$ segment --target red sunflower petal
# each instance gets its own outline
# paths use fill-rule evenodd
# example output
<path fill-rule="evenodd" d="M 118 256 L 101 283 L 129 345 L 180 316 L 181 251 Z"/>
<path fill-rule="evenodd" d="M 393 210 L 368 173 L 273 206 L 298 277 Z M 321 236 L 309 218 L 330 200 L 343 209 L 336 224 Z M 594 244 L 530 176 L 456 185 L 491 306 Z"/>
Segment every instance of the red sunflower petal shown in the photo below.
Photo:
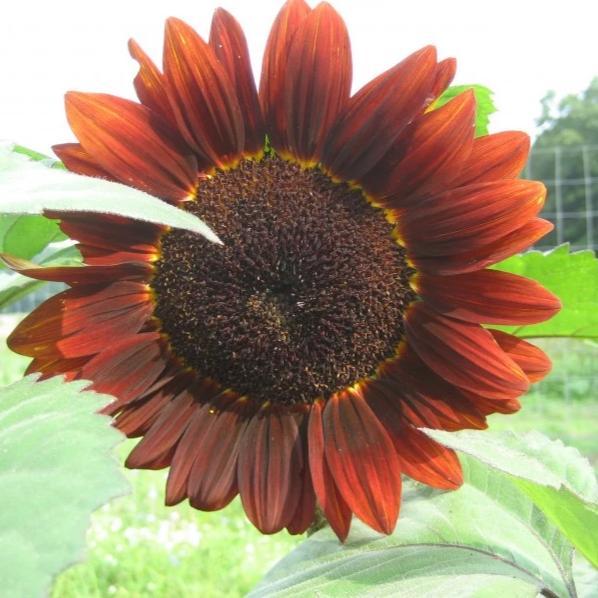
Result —
<path fill-rule="evenodd" d="M 133 402 L 125 406 L 115 419 L 115 425 L 120 430 L 129 438 L 137 437 L 146 433 L 151 425 L 165 406 L 174 398 L 172 393 L 167 389 L 156 393 L 141 403 L 137 402 Z M 115 405 L 113 409 L 106 410 L 112 413 L 117 409 Z"/>
<path fill-rule="evenodd" d="M 455 490 L 463 484 L 463 477 L 460 463 L 454 451 L 439 444 L 417 429 L 405 424 L 401 429 L 399 434 L 392 437 L 402 464 L 403 472 L 410 477 L 420 482 L 439 489 Z"/>
<path fill-rule="evenodd" d="M 497 240 L 461 253 L 442 256 L 411 256 L 410 259 L 417 269 L 435 275 L 446 275 L 466 273 L 486 268 L 528 248 L 553 229 L 554 225 L 550 222 L 540 218 L 534 218 L 524 224 L 520 227 Z"/>
<path fill-rule="evenodd" d="M 107 282 L 115 282 L 119 280 L 148 280 L 153 269 L 150 264 L 142 262 L 127 262 L 115 265 L 105 266 L 63 266 L 59 267 L 41 266 L 29 261 L 5 254 L 0 253 L 0 260 L 12 270 L 34 279 L 48 281 L 63 282 L 70 285 L 81 284 L 97 284 Z"/>
<path fill-rule="evenodd" d="M 187 427 L 182 435 L 180 440 L 177 444 L 169 470 L 166 488 L 165 504 L 168 506 L 176 505 L 185 499 L 188 495 L 187 487 L 189 482 L 189 475 L 194 462 L 198 455 L 196 443 L 209 423 L 207 415 L 210 406 L 206 404 L 194 410 Z"/>
<path fill-rule="evenodd" d="M 79 371 L 91 357 L 87 356 L 70 359 L 67 359 L 52 355 L 48 356 L 43 356 L 39 358 L 34 358 L 25 370 L 25 375 L 36 373 L 41 373 L 41 380 L 57 375 L 64 375 L 64 378 L 69 381 L 74 380 L 77 376 Z"/>
<path fill-rule="evenodd" d="M 309 456 L 307 432 L 309 421 L 308 417 L 304 417 L 301 423 L 300 433 L 302 437 L 303 453 L 303 469 L 301 475 L 302 487 L 299 501 L 295 513 L 286 528 L 289 533 L 295 535 L 304 533 L 314 521 L 315 517 L 316 503 L 316 498 L 311 476 L 309 462 Z"/>
<path fill-rule="evenodd" d="M 289 524 L 296 510 L 300 496 L 301 483 L 300 474 L 302 467 L 301 441 L 296 420 L 293 414 L 269 409 L 254 416 L 246 427 L 242 437 L 238 461 L 238 482 L 242 503 L 249 519 L 262 533 L 268 534 L 278 532 Z"/>
<path fill-rule="evenodd" d="M 322 417 L 324 402 L 318 399 L 312 406 L 309 419 L 308 434 L 309 462 L 312 481 L 319 505 L 333 530 L 342 542 L 346 540 L 350 527 L 352 514 L 351 510 L 341 495 L 335 483 L 325 457 L 324 436 Z"/>
<path fill-rule="evenodd" d="M 304 534 L 313 522 L 315 517 L 315 510 L 316 506 L 314 489 L 309 478 L 309 471 L 306 470 L 303 481 L 303 486 L 298 506 L 296 511 L 286 528 L 289 533 L 293 535 Z"/>
<path fill-rule="evenodd" d="M 224 67 L 218 60 L 211 47 L 190 27 L 179 19 L 169 18 L 166 22 L 164 56 L 164 72 L 167 83 L 167 91 L 174 114 L 182 135 L 189 145 L 201 156 L 212 164 L 221 167 L 235 161 L 242 155 L 245 144 L 245 128 L 237 95 Z"/>
<path fill-rule="evenodd" d="M 74 358 L 97 353 L 114 342 L 115 335 L 135 335 L 151 315 L 153 307 L 146 286 L 138 283 L 122 281 L 113 284 L 92 287 L 84 286 L 66 290 L 48 299 L 27 316 L 10 335 L 7 341 L 9 348 L 18 353 L 35 357 L 50 356 L 62 358 Z"/>
<path fill-rule="evenodd" d="M 222 8 L 218 8 L 214 14 L 211 26 L 209 43 L 216 57 L 223 66 L 236 91 L 243 114 L 245 125 L 245 153 L 254 154 L 263 151 L 265 139 L 265 131 L 255 82 L 250 62 L 249 53 L 245 37 L 242 28 L 232 15 Z"/>
<path fill-rule="evenodd" d="M 394 172 L 407 153 L 417 125 L 420 120 L 416 119 L 406 127 L 392 144 L 385 154 L 371 171 L 362 177 L 360 183 L 368 195 L 377 198 L 383 197 L 389 193 L 389 173 Z M 455 74 L 456 62 L 452 57 L 438 63 L 434 83 L 427 101 L 430 101 L 440 95 L 449 84 Z"/>
<path fill-rule="evenodd" d="M 106 215 L 47 212 L 48 217 L 61 219 L 60 227 L 63 232 L 72 239 L 79 241 L 78 248 L 83 256 L 85 263 L 96 265 L 115 265 L 125 262 L 154 262 L 158 256 L 157 245 L 162 228 L 152 224 L 132 221 L 121 217 Z"/>
<path fill-rule="evenodd" d="M 326 141 L 321 162 L 335 175 L 345 180 L 359 180 L 371 170 L 383 157 L 404 129 L 425 107 L 429 99 L 436 72 L 436 49 L 429 46 L 413 54 L 397 65 L 379 76 L 358 91 L 349 101 L 346 108 L 332 129 Z"/>
<path fill-rule="evenodd" d="M 361 395 L 352 388 L 334 394 L 328 401 L 323 416 L 324 439 L 326 460 L 339 491 L 355 515 L 375 530 L 388 534 L 392 532 L 398 518 L 401 492 L 400 461 L 387 432 Z"/>
<path fill-rule="evenodd" d="M 458 488 L 463 482 L 461 467 L 455 452 L 444 447 L 400 418 L 384 416 L 386 417 L 380 418 L 392 441 L 400 460 L 402 472 L 420 482 L 436 488 L 452 490 Z"/>
<path fill-rule="evenodd" d="M 476 138 L 473 143 L 471 154 L 465 162 L 457 176 L 453 181 L 453 186 L 463 186 L 475 183 L 489 182 L 504 179 L 516 178 L 522 171 L 527 161 L 530 145 L 529 136 L 522 132 L 516 131 L 514 132 L 501 132 Z"/>
<path fill-rule="evenodd" d="M 434 83 L 430 94 L 435 98 L 439 97 L 445 90 L 449 86 L 455 75 L 457 63 L 455 58 L 448 58 L 438 62 Z"/>
<path fill-rule="evenodd" d="M 504 332 L 496 330 L 488 330 L 492 335 L 501 348 L 524 372 L 531 382 L 536 382 L 542 379 L 551 371 L 552 365 L 550 360 L 546 354 L 540 349 L 534 345 L 522 339 Z"/>
<path fill-rule="evenodd" d="M 328 3 L 321 3 L 306 17 L 298 28 L 290 45 L 286 68 L 284 91 L 281 103 L 273 108 L 284 114 L 274 116 L 275 122 L 283 122 L 287 125 L 273 141 L 274 148 L 279 142 L 282 149 L 303 160 L 318 162 L 326 135 L 349 99 L 352 75 L 351 51 L 348 33 L 341 17 Z"/>
<path fill-rule="evenodd" d="M 530 324 L 544 321 L 550 318 L 560 310 L 561 304 L 558 298 L 535 281 L 513 274 L 496 270 L 481 270 L 474 272 L 451 276 L 434 276 L 423 273 L 416 275 L 410 283 L 423 300 L 437 311 L 451 317 L 475 323 L 498 324 Z"/>
<path fill-rule="evenodd" d="M 66 96 L 66 110 L 69 124 L 85 150 L 97 160 L 98 164 L 121 182 L 141 189 L 159 197 L 175 201 L 181 200 L 193 193 L 196 181 L 197 163 L 185 148 L 179 146 L 171 140 L 167 125 L 146 107 L 124 99 L 104 94 L 69 92 Z"/>
<path fill-rule="evenodd" d="M 164 370 L 166 366 L 166 361 L 159 340 L 159 333 L 146 332 L 112 341 L 102 352 L 97 354 L 81 369 L 80 378 L 92 380 L 94 390 L 111 394 L 117 398 L 119 404 L 124 404 L 138 397 L 152 385 Z"/>
<path fill-rule="evenodd" d="M 134 79 L 134 85 L 139 101 L 153 112 L 160 115 L 166 121 L 176 130 L 176 126 L 166 91 L 165 78 L 154 63 L 134 40 L 130 38 L 128 46 L 131 57 L 139 63 L 139 70 Z"/>
<path fill-rule="evenodd" d="M 202 416 L 207 420 L 201 434 L 194 438 L 190 436 L 189 442 L 194 444 L 196 454 L 191 466 L 187 488 L 187 493 L 191 505 L 196 508 L 209 511 L 223 508 L 238 494 L 237 469 L 241 439 L 247 423 L 248 407 L 246 398 L 229 400 L 222 399 L 212 402 Z"/>
<path fill-rule="evenodd" d="M 79 143 L 65 143 L 52 146 L 53 151 L 64 164 L 68 170 L 86 176 L 96 177 L 111 180 L 115 180 L 105 169 L 101 168 L 89 153 L 87 153 Z"/>
<path fill-rule="evenodd" d="M 411 306 L 405 319 L 405 324 L 407 339 L 424 363 L 440 376 L 456 386 L 490 398 L 514 398 L 526 391 L 529 385 L 527 378 L 523 372 L 499 347 L 490 333 L 476 324 L 458 321 L 433 312 L 421 302 Z"/>
<path fill-rule="evenodd" d="M 293 36 L 300 25 L 311 11 L 307 4 L 302 0 L 287 0 L 275 19 L 269 35 L 263 59 L 259 93 L 263 113 L 271 142 L 278 146 L 284 138 L 287 127 L 285 111 L 281 109 L 285 104 L 285 76 L 288 63 L 288 54 Z"/>
<path fill-rule="evenodd" d="M 174 398 L 167 406 L 163 408 L 160 415 L 155 421 L 149 430 L 129 455 L 125 463 L 126 468 L 161 469 L 169 464 L 176 446 L 196 412 L 202 408 L 194 399 L 191 393 L 184 391 Z"/>
<path fill-rule="evenodd" d="M 410 142 L 404 158 L 395 169 L 386 174 L 386 186 L 378 191 L 382 196 L 390 196 L 383 202 L 386 207 L 395 208 L 413 202 L 413 198 L 424 195 L 438 193 L 446 189 L 455 178 L 470 155 L 474 137 L 476 98 L 471 90 L 461 94 L 443 106 L 424 115 L 415 123 Z"/>
<path fill-rule="evenodd" d="M 463 187 L 424 200 L 410 209 L 398 210 L 397 230 L 402 244 L 408 248 L 409 256 L 420 257 L 452 255 L 456 253 L 472 251 L 497 241 L 521 227 L 521 223 L 531 220 L 543 207 L 546 192 L 545 186 L 541 182 L 512 179 Z"/>
<path fill-rule="evenodd" d="M 387 418 L 400 419 L 405 418 L 415 426 L 454 431 L 468 428 L 479 429 L 486 429 L 485 414 L 478 409 L 476 402 L 462 391 L 437 375 L 425 364 L 409 346 L 405 346 L 398 357 L 384 363 L 379 369 L 376 379 L 370 382 L 366 395 L 368 402 L 382 421 Z"/>

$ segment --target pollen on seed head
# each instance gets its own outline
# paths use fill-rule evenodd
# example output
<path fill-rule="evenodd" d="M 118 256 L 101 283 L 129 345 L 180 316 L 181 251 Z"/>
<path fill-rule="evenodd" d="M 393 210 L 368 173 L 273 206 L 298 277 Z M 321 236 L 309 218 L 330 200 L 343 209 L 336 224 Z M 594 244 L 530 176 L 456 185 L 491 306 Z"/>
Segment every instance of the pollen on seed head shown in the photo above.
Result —
<path fill-rule="evenodd" d="M 156 313 L 176 355 L 202 376 L 211 377 L 222 385 L 264 403 L 310 403 L 320 396 L 325 397 L 374 373 L 380 362 L 392 356 L 403 335 L 403 314 L 414 295 L 408 283 L 411 271 L 382 211 L 371 206 L 358 188 L 334 182 L 317 168 L 307 168 L 272 156 L 259 161 L 245 160 L 232 169 L 217 172 L 199 185 L 195 202 L 187 202 L 184 207 L 204 220 L 225 243 L 219 246 L 181 230 L 168 230 L 161 239 L 161 255 L 151 284 L 156 302 Z"/>

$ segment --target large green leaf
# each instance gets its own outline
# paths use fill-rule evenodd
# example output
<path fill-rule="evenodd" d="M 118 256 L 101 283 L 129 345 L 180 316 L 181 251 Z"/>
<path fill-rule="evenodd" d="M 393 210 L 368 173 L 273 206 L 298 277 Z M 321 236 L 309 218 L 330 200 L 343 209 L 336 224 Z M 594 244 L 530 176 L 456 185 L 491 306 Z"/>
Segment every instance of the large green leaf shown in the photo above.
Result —
<path fill-rule="evenodd" d="M 497 327 L 523 338 L 538 337 L 561 337 L 598 338 L 598 261 L 592 251 L 587 250 L 571 253 L 567 243 L 545 253 L 534 251 L 512 257 L 495 266 L 494 268 L 532 278 L 539 282 L 559 297 L 563 305 L 561 312 L 548 321 L 533 325 Z"/>
<path fill-rule="evenodd" d="M 0 389 L 0 534 L 0 578 L 2 582 L 1 595 L 7 598 L 35 597 L 47 594 L 53 577 L 65 568 L 81 559 L 85 545 L 85 534 L 92 512 L 110 499 L 125 493 L 129 488 L 111 451 L 122 435 L 110 426 L 109 418 L 94 413 L 109 401 L 110 397 L 82 390 L 89 384 L 83 381 L 66 383 L 59 377 L 36 383 L 34 377 L 28 377 L 11 386 Z"/>
<path fill-rule="evenodd" d="M 493 92 L 487 87 L 477 84 L 465 85 L 451 86 L 437 99 L 433 106 L 435 108 L 442 106 L 458 95 L 470 89 L 474 91 L 476 102 L 476 124 L 475 136 L 488 135 L 488 127 L 491 114 L 497 111 L 492 98 Z"/>
<path fill-rule="evenodd" d="M 12 146 L 0 148 L 0 213 L 9 214 L 43 214 L 45 210 L 106 213 L 184 229 L 198 233 L 215 242 L 220 242 L 214 232 L 198 218 L 189 212 L 184 211 L 136 189 L 102 179 L 78 175 L 62 169 L 46 167 L 43 163 L 31 159 L 21 152 L 14 152 Z"/>
<path fill-rule="evenodd" d="M 513 476 L 513 482 L 526 493 L 544 514 L 575 546 L 588 560 L 598 567 L 598 534 L 588 533 L 588 530 L 598 530 L 598 485 L 592 466 L 576 449 L 564 446 L 561 441 L 552 441 L 536 431 L 522 436 L 511 433 L 492 434 L 467 431 L 452 433 L 428 430 L 428 434 L 443 444 L 472 456 L 496 470 Z"/>
<path fill-rule="evenodd" d="M 327 529 L 316 533 L 276 566 L 253 592 L 251 596 L 411 596 L 415 598 L 443 596 L 535 596 L 539 593 L 561 597 L 577 595 L 572 570 L 573 548 L 550 514 L 543 510 L 544 498 L 537 503 L 524 484 L 528 484 L 555 489 L 565 489 L 580 504 L 596 494 L 596 480 L 592 469 L 578 453 L 537 434 L 519 437 L 489 433 L 449 433 L 429 432 L 439 440 L 469 450 L 461 456 L 465 482 L 458 491 L 442 493 L 415 483 L 406 483 L 400 519 L 395 531 L 390 537 L 382 537 L 354 520 L 347 545 L 340 545 L 333 533 Z"/>

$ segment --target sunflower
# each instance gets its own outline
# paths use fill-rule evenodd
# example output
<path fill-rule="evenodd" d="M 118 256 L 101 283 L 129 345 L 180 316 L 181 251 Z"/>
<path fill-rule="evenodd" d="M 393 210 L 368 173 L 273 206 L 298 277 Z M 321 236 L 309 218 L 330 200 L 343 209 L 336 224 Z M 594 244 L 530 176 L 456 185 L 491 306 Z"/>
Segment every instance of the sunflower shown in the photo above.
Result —
<path fill-rule="evenodd" d="M 117 397 L 105 410 L 127 436 L 143 437 L 126 460 L 129 468 L 169 468 L 165 502 L 171 506 L 186 499 L 199 510 L 220 510 L 239 494 L 248 518 L 263 533 L 306 531 L 319 507 L 340 539 L 346 539 L 353 514 L 377 531 L 391 533 L 399 513 L 402 473 L 435 488 L 456 489 L 463 480 L 457 456 L 418 429 L 484 429 L 487 414 L 516 412 L 520 395 L 550 370 L 550 361 L 537 347 L 485 325 L 538 323 L 559 310 L 559 301 L 534 281 L 487 268 L 539 240 L 553 225 L 537 217 L 546 196 L 543 184 L 519 179 L 530 145 L 523 133 L 507 132 L 474 138 L 475 98 L 466 91 L 438 109 L 434 103 L 455 75 L 454 59 L 438 61 L 433 46 L 417 51 L 351 95 L 351 50 L 345 24 L 326 2 L 312 9 L 301 0 L 288 0 L 276 18 L 265 49 L 259 92 L 254 84 L 244 32 L 231 15 L 219 8 L 214 15 L 208 43 L 180 19 L 167 20 L 162 73 L 133 40 L 128 47 L 140 66 L 134 84 L 140 103 L 102 94 L 71 92 L 66 95 L 66 115 L 79 142 L 55 146 L 56 153 L 73 172 L 113 180 L 144 190 L 199 216 L 219 234 L 222 246 L 190 233 L 105 215 L 55 213 L 64 232 L 78 242 L 85 266 L 20 269 L 30 277 L 65 282 L 71 287 L 40 305 L 13 332 L 8 343 L 14 351 L 33 358 L 28 371 L 92 380 L 94 389 Z"/>

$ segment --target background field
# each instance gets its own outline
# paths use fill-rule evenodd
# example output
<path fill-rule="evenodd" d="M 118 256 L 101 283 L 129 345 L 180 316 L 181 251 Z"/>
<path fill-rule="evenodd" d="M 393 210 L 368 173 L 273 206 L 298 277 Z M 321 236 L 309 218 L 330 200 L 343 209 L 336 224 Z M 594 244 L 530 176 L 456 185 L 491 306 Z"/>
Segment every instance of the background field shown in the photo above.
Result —
<path fill-rule="evenodd" d="M 175 598 L 183 596 L 220 597 L 243 596 L 276 561 L 286 554 L 301 538 L 282 533 L 272 536 L 262 536 L 246 521 L 238 500 L 222 511 L 211 513 L 200 513 L 184 505 L 168 509 L 162 505 L 165 472 L 127 471 L 133 494 L 114 501 L 95 514 L 88 538 L 88 554 L 85 562 L 72 568 L 61 575 L 54 589 L 53 598 L 78 598 L 114 596 L 118 598 L 148 596 Z M 554 359 L 554 372 L 523 399 L 524 408 L 513 416 L 491 416 L 491 428 L 523 431 L 536 429 L 578 448 L 598 465 L 598 438 L 596 431 L 598 404 L 595 399 L 598 388 L 598 345 L 586 342 L 552 340 L 541 343 Z M 9 352 L 3 340 L 16 322 L 16 316 L 0 316 L 0 384 L 4 385 L 19 378 L 28 361 Z M 135 443 L 129 440 L 121 446 L 117 456 L 121 461 Z"/>

